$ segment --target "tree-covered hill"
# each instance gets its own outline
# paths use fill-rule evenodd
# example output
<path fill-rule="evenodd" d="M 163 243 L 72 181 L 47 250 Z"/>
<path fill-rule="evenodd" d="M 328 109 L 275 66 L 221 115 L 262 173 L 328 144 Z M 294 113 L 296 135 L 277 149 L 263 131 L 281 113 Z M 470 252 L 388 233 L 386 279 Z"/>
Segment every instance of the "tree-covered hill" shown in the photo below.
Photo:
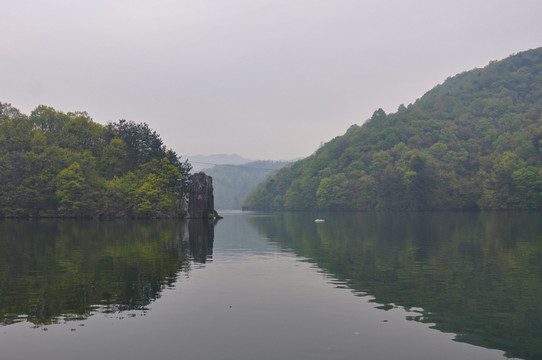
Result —
<path fill-rule="evenodd" d="M 386 114 L 380 109 L 362 126 L 352 125 L 344 135 L 335 138 L 316 151 L 313 155 L 279 171 L 275 176 L 269 178 L 252 193 L 246 203 L 251 209 L 280 210 L 421 210 L 444 209 L 542 209 L 542 48 L 519 53 L 501 61 L 493 61 L 483 68 L 465 72 L 448 79 L 407 107 L 401 105 L 395 114 Z"/>
<path fill-rule="evenodd" d="M 146 125 L 123 120 L 103 125 L 93 122 L 86 112 L 74 112 L 64 113 L 40 104 L 28 117 L 9 104 L 0 103 L 0 217 L 181 217 L 185 215 L 185 197 L 190 165 L 187 161 L 182 162 L 175 152 L 165 147 L 159 135 Z"/>
<path fill-rule="evenodd" d="M 242 202 L 248 194 L 256 185 L 264 180 L 271 173 L 288 164 L 290 162 L 276 161 L 261 161 L 250 162 L 242 165 L 217 165 L 204 171 L 209 175 L 213 177 L 214 197 L 215 207 L 219 209 L 241 209 Z"/>

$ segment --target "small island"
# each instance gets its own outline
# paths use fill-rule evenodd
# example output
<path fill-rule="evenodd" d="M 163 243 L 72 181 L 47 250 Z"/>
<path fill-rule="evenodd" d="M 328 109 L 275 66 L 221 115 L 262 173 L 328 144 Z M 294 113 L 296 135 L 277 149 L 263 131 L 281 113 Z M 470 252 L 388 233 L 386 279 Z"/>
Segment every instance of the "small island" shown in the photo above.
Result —
<path fill-rule="evenodd" d="M 123 120 L 103 125 L 94 122 L 86 112 L 71 112 L 65 113 L 43 105 L 37 107 L 27 116 L 9 104 L 0 102 L 0 217 L 52 217 L 75 218 L 183 218 L 187 216 L 187 199 L 191 166 L 187 160 L 183 161 L 174 151 L 166 147 L 158 134 L 146 124 Z"/>

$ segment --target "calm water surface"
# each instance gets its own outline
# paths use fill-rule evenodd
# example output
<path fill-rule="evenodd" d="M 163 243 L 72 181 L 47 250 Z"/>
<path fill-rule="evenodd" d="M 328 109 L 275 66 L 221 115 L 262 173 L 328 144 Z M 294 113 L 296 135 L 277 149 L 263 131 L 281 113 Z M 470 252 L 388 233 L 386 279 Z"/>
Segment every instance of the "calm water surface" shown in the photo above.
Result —
<path fill-rule="evenodd" d="M 0 359 L 414 359 L 542 359 L 542 213 L 519 213 L 303 214 L 267 214 L 230 212 L 214 226 L 200 222 L 150 221 L 0 220 Z M 315 217 L 325 217 L 326 223 L 314 223 Z"/>

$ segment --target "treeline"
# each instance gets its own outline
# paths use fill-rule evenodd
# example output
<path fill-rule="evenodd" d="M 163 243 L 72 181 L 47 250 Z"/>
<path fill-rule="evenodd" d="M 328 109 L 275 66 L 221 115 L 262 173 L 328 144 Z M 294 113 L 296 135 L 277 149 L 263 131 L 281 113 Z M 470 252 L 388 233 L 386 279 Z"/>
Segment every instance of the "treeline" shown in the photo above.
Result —
<path fill-rule="evenodd" d="M 401 105 L 395 114 L 387 114 L 380 109 L 362 126 L 353 125 L 345 134 L 330 141 L 309 157 L 269 178 L 252 193 L 246 204 L 253 209 L 276 210 L 327 210 L 340 211 L 466 209 L 542 209 L 542 48 L 517 54 L 499 62 L 492 62 L 483 69 L 476 69 L 450 78 L 407 107 Z"/>
<path fill-rule="evenodd" d="M 184 217 L 186 210 L 186 195 L 191 166 L 164 145 L 159 135 L 146 125 L 123 120 L 105 125 L 94 123 L 86 112 L 72 112 L 64 113 L 47 106 L 40 105 L 27 116 L 9 104 L 0 103 L 0 216 L 5 217 Z"/>

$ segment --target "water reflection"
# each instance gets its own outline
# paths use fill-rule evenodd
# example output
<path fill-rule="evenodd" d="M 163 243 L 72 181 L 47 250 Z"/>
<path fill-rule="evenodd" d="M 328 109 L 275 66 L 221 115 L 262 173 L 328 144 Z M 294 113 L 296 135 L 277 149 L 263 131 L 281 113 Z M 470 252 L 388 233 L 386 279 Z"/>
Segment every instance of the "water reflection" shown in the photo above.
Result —
<path fill-rule="evenodd" d="M 192 219 L 188 221 L 189 233 L 189 240 L 192 257 L 194 262 L 203 264 L 212 259 L 213 246 L 214 240 L 214 228 L 218 220 L 212 219 Z"/>
<path fill-rule="evenodd" d="M 174 284 L 180 271 L 189 272 L 191 259 L 203 263 L 211 256 L 213 243 L 213 224 L 203 225 L 193 221 L 189 225 L 191 232 L 187 243 L 185 223 L 176 221 L 118 221 L 22 220 L 1 220 L 0 226 L 0 324 L 7 325 L 22 321 L 28 321 L 37 325 L 42 325 L 86 318 L 96 312 L 113 312 L 131 310 L 145 311 L 150 303 L 159 298 L 163 289 Z"/>
<path fill-rule="evenodd" d="M 47 334 L 15 325 L 3 328 L 2 354 L 19 354 L 23 345 L 27 351 L 21 358 L 36 358 L 42 351 L 42 341 L 58 335 L 58 349 L 40 357 L 54 359 L 67 348 L 73 356 L 136 359 L 178 357 L 181 347 L 186 358 L 249 359 L 270 357 L 305 359 L 354 358 L 434 358 L 445 349 L 470 347 L 464 344 L 448 346 L 450 337 L 427 329 L 426 323 L 443 332 L 454 333 L 458 341 L 506 351 L 507 355 L 528 359 L 542 358 L 542 309 L 539 304 L 542 297 L 542 214 L 515 213 L 482 214 L 472 213 L 372 214 L 318 214 L 327 222 L 315 223 L 313 214 L 267 214 L 260 216 L 251 213 L 229 215 L 215 227 L 213 223 L 162 221 L 36 221 L 0 220 L 0 323 L 5 325 L 26 320 L 38 325 L 88 318 L 98 312 L 115 312 L 115 315 L 93 316 L 85 322 L 84 331 L 77 331 L 78 340 L 70 344 L 62 330 L 72 335 L 71 325 L 51 327 Z M 330 282 L 367 298 L 356 298 L 347 291 L 334 289 L 313 270 L 322 271 Z M 144 313 L 152 302 L 152 311 L 145 316 L 117 323 L 109 320 Z M 464 353 L 500 358 L 501 354 L 477 348 Z M 102 348 L 101 356 L 84 350 Z M 449 352 L 441 357 L 454 358 L 455 353 Z M 325 351 L 337 350 L 334 358 Z M 313 264 L 301 264 L 302 259 Z M 477 356 L 455 358 L 482 358 Z"/>
<path fill-rule="evenodd" d="M 440 331 L 455 333 L 457 341 L 503 350 L 510 356 L 531 359 L 542 358 L 542 308 L 539 303 L 542 296 L 542 213 L 417 213 L 395 214 L 326 214 L 326 223 L 314 223 L 315 214 L 287 213 L 269 217 L 250 217 L 251 224 L 268 238 L 285 248 L 292 249 L 299 255 L 314 263 L 340 284 L 346 285 L 359 295 L 371 295 L 384 311 L 399 306 L 417 313 L 408 319 L 431 324 Z"/>

